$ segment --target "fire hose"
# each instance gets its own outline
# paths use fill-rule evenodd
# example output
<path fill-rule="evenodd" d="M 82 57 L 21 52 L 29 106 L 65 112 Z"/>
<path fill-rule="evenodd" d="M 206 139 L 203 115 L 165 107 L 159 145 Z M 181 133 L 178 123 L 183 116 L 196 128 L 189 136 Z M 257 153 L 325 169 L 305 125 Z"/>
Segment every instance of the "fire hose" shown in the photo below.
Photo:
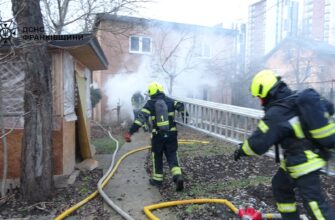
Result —
<path fill-rule="evenodd" d="M 109 137 L 116 142 L 116 147 L 112 160 L 111 164 L 108 170 L 104 176 L 99 180 L 98 185 L 98 190 L 97 190 L 84 199 L 63 212 L 54 219 L 57 220 L 61 220 L 65 218 L 79 208 L 94 198 L 100 193 L 104 200 L 117 212 L 124 218 L 127 220 L 135 220 L 129 214 L 125 212 L 114 203 L 106 194 L 102 189 L 108 182 L 112 177 L 123 160 L 124 159 L 131 154 L 144 150 L 149 149 L 150 146 L 141 147 L 137 149 L 128 152 L 121 157 L 115 165 L 114 168 L 114 163 L 116 154 L 119 149 L 119 144 L 117 140 L 113 137 L 108 130 Z M 223 199 L 205 199 L 198 199 L 182 200 L 166 202 L 150 205 L 144 207 L 144 212 L 150 220 L 158 220 L 160 219 L 153 215 L 151 211 L 156 209 L 185 204 L 215 203 L 223 204 L 230 208 L 237 216 L 244 220 L 251 220 L 274 219 L 280 219 L 281 215 L 276 213 L 274 214 L 263 214 L 251 207 L 244 209 L 237 209 L 232 203 L 227 200 Z M 180 144 L 197 142 L 204 143 L 208 143 L 208 141 L 190 140 L 180 140 L 179 142 Z M 301 220 L 308 220 L 305 215 L 301 215 Z"/>

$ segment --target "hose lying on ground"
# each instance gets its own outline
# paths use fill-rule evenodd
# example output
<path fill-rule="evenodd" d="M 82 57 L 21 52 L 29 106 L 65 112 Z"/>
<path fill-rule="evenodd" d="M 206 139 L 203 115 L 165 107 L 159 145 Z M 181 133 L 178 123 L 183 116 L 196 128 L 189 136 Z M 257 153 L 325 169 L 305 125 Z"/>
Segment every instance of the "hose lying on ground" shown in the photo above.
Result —
<path fill-rule="evenodd" d="M 197 199 L 181 200 L 165 202 L 160 203 L 146 206 L 143 208 L 144 212 L 149 219 L 152 220 L 159 220 L 159 218 L 154 215 L 151 211 L 158 209 L 174 206 L 180 205 L 191 204 L 215 203 L 223 204 L 227 206 L 229 208 L 237 215 L 238 215 L 240 210 L 235 207 L 232 203 L 225 199 L 210 199 L 204 198 L 202 199 Z M 272 220 L 270 219 L 280 219 L 282 218 L 280 214 L 276 213 L 263 213 L 260 215 L 262 219 Z M 304 215 L 300 215 L 300 219 L 303 220 L 308 220 L 308 218 Z M 249 219 L 251 220 L 256 219 L 260 219 L 258 218 L 252 218 L 252 216 L 247 216 L 250 218 L 246 218 L 244 215 L 245 218 L 241 218 L 244 219 Z"/>
<path fill-rule="evenodd" d="M 61 220 L 63 219 L 88 202 L 94 198 L 100 193 L 105 201 L 116 211 L 127 220 L 132 220 L 134 219 L 130 216 L 120 208 L 111 200 L 109 198 L 103 191 L 102 188 L 107 184 L 110 179 L 114 174 L 122 160 L 127 156 L 138 151 L 148 149 L 151 147 L 149 146 L 140 148 L 133 151 L 129 152 L 121 157 L 118 161 L 113 170 L 113 168 L 116 155 L 119 149 L 119 144 L 117 140 L 111 135 L 112 134 L 99 124 L 95 122 L 98 126 L 100 126 L 105 132 L 106 130 L 108 134 L 111 139 L 116 142 L 116 148 L 113 154 L 111 165 L 106 173 L 98 182 L 98 190 L 97 190 L 79 202 L 63 212 L 54 219 L 57 220 Z"/>
<path fill-rule="evenodd" d="M 105 193 L 102 189 L 108 182 L 114 174 L 121 163 L 125 158 L 131 154 L 144 150 L 150 149 L 150 146 L 141 147 L 137 149 L 128 152 L 122 156 L 118 161 L 114 167 L 115 156 L 119 149 L 119 142 L 114 138 L 108 130 L 109 137 L 116 142 L 116 148 L 113 154 L 112 162 L 109 169 L 103 177 L 99 180 L 98 185 L 98 190 L 94 192 L 84 199 L 78 203 L 74 205 L 65 211 L 55 218 L 55 220 L 59 220 L 63 219 L 82 206 L 88 202 L 100 193 L 104 200 L 116 211 L 124 218 L 128 220 L 133 220 L 133 218 L 116 205 Z M 239 211 L 230 201 L 223 199 L 205 199 L 196 199 L 173 201 L 160 203 L 147 206 L 144 207 L 144 212 L 149 219 L 154 220 L 160 219 L 153 215 L 151 211 L 156 209 L 185 204 L 204 203 L 219 203 L 224 204 L 232 210 L 236 215 Z M 275 213 L 273 214 L 268 213 L 266 214 L 262 214 L 262 217 L 266 219 L 279 219 L 281 218 L 280 214 Z M 205 144 L 209 143 L 208 141 L 188 140 L 180 140 L 179 143 L 184 144 L 194 143 L 196 142 Z M 302 220 L 308 220 L 303 214 L 301 217 Z"/>
<path fill-rule="evenodd" d="M 236 214 L 238 213 L 238 209 L 231 203 L 228 201 L 224 199 L 191 199 L 189 200 L 182 200 L 166 202 L 151 205 L 147 206 L 144 207 L 144 212 L 149 219 L 152 220 L 159 220 L 159 218 L 158 218 L 152 214 L 151 210 L 173 206 L 187 204 L 191 204 L 210 203 L 218 203 L 223 204 L 227 206 Z"/>
<path fill-rule="evenodd" d="M 125 212 L 112 201 L 103 190 L 103 183 L 106 179 L 108 182 L 107 178 L 111 172 L 113 168 L 116 155 L 116 151 L 117 153 L 119 149 L 119 142 L 113 137 L 109 131 L 108 130 L 109 137 L 113 140 L 114 140 L 116 144 L 116 148 L 114 153 L 113 154 L 112 161 L 110 166 L 108 170 L 103 177 L 99 180 L 97 185 L 99 193 L 108 204 L 110 206 L 123 217 L 127 220 L 134 220 L 132 217 Z"/>
<path fill-rule="evenodd" d="M 63 212 L 54 219 L 57 220 L 61 220 L 63 219 L 81 207 L 94 198 L 100 193 L 105 201 L 122 216 L 126 219 L 129 220 L 133 220 L 133 218 L 126 213 L 120 208 L 113 203 L 103 191 L 102 189 L 108 182 L 114 174 L 122 161 L 125 158 L 131 154 L 138 152 L 143 150 L 150 149 L 150 146 L 147 146 L 143 147 L 130 151 L 122 156 L 118 161 L 113 169 L 115 157 L 119 147 L 117 142 L 117 146 L 114 153 L 113 154 L 113 158 L 109 169 L 103 177 L 99 180 L 98 185 L 98 190 L 97 190 L 76 204 L 72 206 Z M 208 141 L 188 140 L 182 140 L 178 142 L 182 144 L 185 143 L 192 143 L 197 142 L 207 144 L 205 143 L 209 143 Z M 99 124 L 98 124 L 103 130 L 107 131 L 107 132 L 112 140 L 117 141 L 116 139 L 112 137 L 112 136 L 109 131 L 108 131 Z"/>

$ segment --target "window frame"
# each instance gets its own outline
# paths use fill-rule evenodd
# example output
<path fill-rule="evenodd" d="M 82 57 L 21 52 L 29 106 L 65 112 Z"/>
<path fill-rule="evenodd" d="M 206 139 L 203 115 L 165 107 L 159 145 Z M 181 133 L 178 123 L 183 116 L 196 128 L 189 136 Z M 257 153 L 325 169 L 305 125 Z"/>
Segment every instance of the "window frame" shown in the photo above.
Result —
<path fill-rule="evenodd" d="M 152 38 L 147 36 L 132 35 L 130 36 L 129 37 L 129 53 L 142 54 L 152 54 L 153 49 L 152 48 Z M 143 39 L 149 39 L 150 41 L 150 51 L 143 51 Z M 138 50 L 132 50 L 132 39 L 136 37 L 137 39 L 138 37 Z"/>
<path fill-rule="evenodd" d="M 210 43 L 209 44 L 207 40 L 202 39 L 200 40 L 196 43 L 196 45 L 195 54 L 197 58 L 204 59 L 211 59 L 212 57 L 212 53 L 213 53 L 212 49 L 212 45 Z M 205 54 L 206 50 L 207 48 L 209 52 L 209 55 L 207 55 Z"/>

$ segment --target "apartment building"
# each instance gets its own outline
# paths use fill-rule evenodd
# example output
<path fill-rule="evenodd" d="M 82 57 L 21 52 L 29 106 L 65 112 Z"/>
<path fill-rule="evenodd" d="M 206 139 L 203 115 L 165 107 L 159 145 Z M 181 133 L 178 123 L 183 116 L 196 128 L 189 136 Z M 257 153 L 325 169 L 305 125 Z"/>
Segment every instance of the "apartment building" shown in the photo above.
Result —
<path fill-rule="evenodd" d="M 247 69 L 258 63 L 263 56 L 274 48 L 284 39 L 289 36 L 296 36 L 298 32 L 298 16 L 299 6 L 297 1 L 293 0 L 261 0 L 249 6 L 248 18 L 246 59 Z"/>
<path fill-rule="evenodd" d="M 335 2 L 331 0 L 304 0 L 303 11 L 302 36 L 317 40 L 322 41 L 335 45 Z"/>
<path fill-rule="evenodd" d="M 248 68 L 252 63 L 258 62 L 265 53 L 265 37 L 266 27 L 265 23 L 266 17 L 266 0 L 262 0 L 250 6 L 249 7 L 248 16 L 247 31 L 246 54 L 246 64 Z"/>

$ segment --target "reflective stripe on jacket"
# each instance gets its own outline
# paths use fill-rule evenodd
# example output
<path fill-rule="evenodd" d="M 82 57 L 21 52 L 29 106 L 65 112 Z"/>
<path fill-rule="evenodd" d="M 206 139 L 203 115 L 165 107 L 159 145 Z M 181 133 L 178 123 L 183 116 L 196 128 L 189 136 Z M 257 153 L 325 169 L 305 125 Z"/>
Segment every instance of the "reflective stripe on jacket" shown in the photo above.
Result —
<path fill-rule="evenodd" d="M 156 134 L 158 130 L 156 122 L 155 101 L 159 98 L 164 99 L 168 108 L 169 128 L 170 132 L 175 132 L 177 131 L 175 119 L 175 111 L 182 112 L 184 111 L 184 104 L 166 96 L 162 93 L 160 93 L 156 95 L 158 96 L 151 97 L 151 99 L 147 101 L 143 108 L 141 110 L 139 115 L 135 118 L 134 122 L 131 127 L 129 132 L 132 134 L 134 133 L 149 120 L 149 116 L 152 121 L 153 126 L 152 133 Z"/>
<path fill-rule="evenodd" d="M 284 161 L 281 161 L 281 167 L 289 173 L 291 177 L 296 178 L 319 169 L 323 167 L 326 163 L 318 154 L 314 152 L 314 148 L 312 142 L 305 138 L 305 137 L 298 119 L 296 111 L 292 100 L 291 91 L 288 89 L 279 93 L 276 103 L 271 105 L 266 106 L 265 115 L 259 122 L 257 128 L 249 138 L 245 140 L 242 146 L 242 149 L 246 155 L 261 155 L 267 152 L 273 145 L 278 144 L 282 147 L 284 154 Z M 282 106 L 281 102 L 286 102 Z"/>

